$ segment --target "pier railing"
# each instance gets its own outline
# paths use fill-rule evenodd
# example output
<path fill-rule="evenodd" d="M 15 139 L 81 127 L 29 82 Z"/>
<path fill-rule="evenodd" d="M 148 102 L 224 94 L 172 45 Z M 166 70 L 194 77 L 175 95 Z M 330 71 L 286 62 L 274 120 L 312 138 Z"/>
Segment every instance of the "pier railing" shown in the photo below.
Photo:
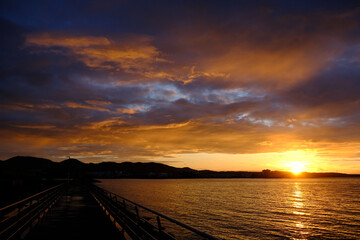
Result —
<path fill-rule="evenodd" d="M 164 240 L 187 239 L 204 239 L 217 240 L 218 238 L 197 229 L 187 224 L 181 222 L 165 215 L 143 206 L 125 198 L 106 190 L 92 184 L 90 188 L 91 193 L 105 213 L 107 214 L 115 226 L 122 232 L 125 239 L 159 239 Z"/>
<path fill-rule="evenodd" d="M 51 207 L 55 204 L 56 200 L 60 197 L 63 192 L 64 188 L 64 184 L 60 184 L 17 202 L 7 206 L 0 209 L 0 239 L 9 240 L 7 239 L 23 238 L 30 230 L 33 227 L 43 219 L 45 215 Z"/>

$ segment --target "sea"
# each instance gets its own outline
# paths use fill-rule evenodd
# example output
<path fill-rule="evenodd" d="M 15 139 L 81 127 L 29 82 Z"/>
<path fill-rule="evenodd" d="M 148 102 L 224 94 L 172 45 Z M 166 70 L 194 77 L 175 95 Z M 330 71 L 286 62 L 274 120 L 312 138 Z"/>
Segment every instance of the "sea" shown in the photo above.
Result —
<path fill-rule="evenodd" d="M 298 179 L 247 179 L 101 179 L 98 185 L 110 191 L 144 206 L 173 218 L 221 239 L 360 239 L 360 178 L 326 178 Z M 185 239 L 193 238 L 185 235 Z"/>

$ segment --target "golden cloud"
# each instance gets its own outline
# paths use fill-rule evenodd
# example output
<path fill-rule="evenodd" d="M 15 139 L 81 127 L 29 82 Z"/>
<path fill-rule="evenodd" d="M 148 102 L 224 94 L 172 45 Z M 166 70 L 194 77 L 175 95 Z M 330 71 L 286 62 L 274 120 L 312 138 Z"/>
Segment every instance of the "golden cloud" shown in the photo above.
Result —
<path fill-rule="evenodd" d="M 302 48 L 294 49 L 288 49 L 274 50 L 257 48 L 259 49 L 251 49 L 238 46 L 229 50 L 227 53 L 212 59 L 204 60 L 205 71 L 209 71 L 230 74 L 232 80 L 243 82 L 254 82 L 258 81 L 270 84 L 281 83 L 282 86 L 292 85 L 297 82 L 307 80 L 315 74 L 316 72 L 327 64 L 327 59 L 335 55 L 334 51 L 318 51 L 313 55 L 312 48 L 306 49 Z"/>
<path fill-rule="evenodd" d="M 117 109 L 116 110 L 116 111 L 121 113 L 128 114 L 133 114 L 137 113 L 137 109 L 135 108 L 119 108 Z"/>
<path fill-rule="evenodd" d="M 67 102 L 63 104 L 65 107 L 72 108 L 77 108 L 88 109 L 100 111 L 104 111 L 109 112 L 110 110 L 105 108 L 99 107 L 96 105 L 87 105 L 79 103 L 71 102 Z"/>
<path fill-rule="evenodd" d="M 142 36 L 129 38 L 116 41 L 111 41 L 107 38 L 103 37 L 87 36 L 71 36 L 58 34 L 43 33 L 27 35 L 26 46 L 35 46 L 44 48 L 59 47 L 63 47 L 68 49 L 71 51 L 64 53 L 72 55 L 89 67 L 93 68 L 106 69 L 116 71 L 122 70 L 126 72 L 145 74 L 145 72 L 151 72 L 151 65 L 157 62 L 167 62 L 167 60 L 160 57 L 160 53 L 158 49 L 151 44 L 151 38 Z"/>
<path fill-rule="evenodd" d="M 85 47 L 104 46 L 112 44 L 108 39 L 104 37 L 84 36 L 64 36 L 58 33 L 59 34 L 40 33 L 42 34 L 32 34 L 27 36 L 26 41 L 26 45 L 36 45 L 46 47 L 57 47 L 80 48 Z"/>
<path fill-rule="evenodd" d="M 156 57 L 159 53 L 155 47 L 151 46 L 137 46 L 136 48 L 132 47 L 120 46 L 122 47 L 108 48 L 88 48 L 74 49 L 74 53 L 78 56 L 80 60 L 84 62 L 88 67 L 97 68 L 102 68 L 106 69 L 119 70 L 121 69 L 132 72 L 137 72 L 130 69 L 148 69 L 150 64 L 154 62 Z"/>
<path fill-rule="evenodd" d="M 55 129 L 56 127 L 57 126 L 49 125 L 17 125 L 15 126 L 21 128 L 36 129 L 42 129 L 46 130 L 51 129 Z"/>

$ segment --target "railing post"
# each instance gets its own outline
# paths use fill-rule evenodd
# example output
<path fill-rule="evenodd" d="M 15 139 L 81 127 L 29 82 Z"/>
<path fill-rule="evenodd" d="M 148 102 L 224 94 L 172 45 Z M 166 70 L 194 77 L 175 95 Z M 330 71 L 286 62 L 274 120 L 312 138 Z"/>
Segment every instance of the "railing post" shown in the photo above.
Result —
<path fill-rule="evenodd" d="M 139 223 L 139 213 L 138 208 L 136 205 L 135 208 L 137 219 L 138 225 Z"/>
<path fill-rule="evenodd" d="M 162 231 L 161 221 L 159 216 L 156 217 L 158 226 L 159 233 L 160 232 Z"/>

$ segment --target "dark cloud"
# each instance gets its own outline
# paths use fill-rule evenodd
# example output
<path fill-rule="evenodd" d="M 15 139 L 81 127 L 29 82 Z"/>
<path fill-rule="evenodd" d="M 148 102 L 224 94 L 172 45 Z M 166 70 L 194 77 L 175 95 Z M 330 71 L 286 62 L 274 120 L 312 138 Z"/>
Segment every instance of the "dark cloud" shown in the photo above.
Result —
<path fill-rule="evenodd" d="M 286 99 L 291 99 L 300 105 L 317 107 L 318 106 L 330 104 L 347 104 L 359 100 L 360 82 L 359 83 L 360 73 L 360 61 L 340 57 L 334 64 L 335 65 L 328 68 L 321 72 L 317 76 L 310 80 L 297 86 L 289 91 L 286 95 Z"/>
<path fill-rule="evenodd" d="M 307 111 L 314 118 L 338 118 L 337 121 L 342 122 L 346 121 L 352 116 L 357 116 L 360 110 L 359 99 L 360 83 L 358 79 L 360 78 L 360 62 L 351 55 L 343 55 L 333 61 L 333 64 L 317 74 L 316 76 L 309 80 L 296 86 L 284 94 L 282 101 L 287 101 L 302 111 Z M 358 53 L 359 49 L 353 49 Z"/>

